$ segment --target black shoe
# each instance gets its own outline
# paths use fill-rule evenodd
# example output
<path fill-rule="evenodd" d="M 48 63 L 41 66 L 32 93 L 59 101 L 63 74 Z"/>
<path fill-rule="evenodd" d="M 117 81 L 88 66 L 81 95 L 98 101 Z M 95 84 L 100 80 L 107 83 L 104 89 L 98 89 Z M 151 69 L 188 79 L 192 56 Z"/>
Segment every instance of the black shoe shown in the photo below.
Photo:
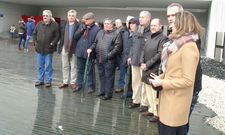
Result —
<path fill-rule="evenodd" d="M 36 83 L 35 81 L 35 87 L 38 86 L 44 85 L 44 82 L 37 81 Z"/>
<path fill-rule="evenodd" d="M 101 97 L 105 95 L 105 94 L 100 93 L 95 96 L 97 97 Z"/>
<path fill-rule="evenodd" d="M 140 107 L 140 104 L 132 103 L 130 104 L 129 104 L 128 108 L 132 109 L 133 108 Z"/>
<path fill-rule="evenodd" d="M 51 83 L 46 83 L 45 86 L 47 88 L 51 87 Z"/>
<path fill-rule="evenodd" d="M 104 100 L 109 100 L 113 97 L 105 96 L 101 99 Z"/>
<path fill-rule="evenodd" d="M 81 90 L 81 87 L 77 86 L 73 91 L 73 93 L 77 92 Z"/>
<path fill-rule="evenodd" d="M 142 112 L 147 112 L 148 110 L 148 106 L 140 106 L 140 107 L 139 111 Z"/>
<path fill-rule="evenodd" d="M 87 93 L 90 94 L 94 92 L 95 91 L 91 88 L 88 88 Z"/>
<path fill-rule="evenodd" d="M 153 117 L 150 117 L 149 122 L 158 122 L 159 121 L 159 117 L 155 116 L 151 116 Z"/>

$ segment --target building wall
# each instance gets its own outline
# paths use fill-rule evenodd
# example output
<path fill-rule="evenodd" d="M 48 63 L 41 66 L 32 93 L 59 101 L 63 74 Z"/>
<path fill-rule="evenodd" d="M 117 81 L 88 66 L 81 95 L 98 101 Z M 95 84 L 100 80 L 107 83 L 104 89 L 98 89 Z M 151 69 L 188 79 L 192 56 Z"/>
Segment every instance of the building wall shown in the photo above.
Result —
<path fill-rule="evenodd" d="M 31 6 L 26 5 L 12 4 L 1 2 L 0 3 L 0 14 L 4 15 L 2 16 L 4 17 L 0 17 L 0 35 L 1 37 L 5 37 L 9 35 L 9 29 L 12 24 L 15 24 L 17 27 L 18 21 L 20 19 L 21 15 L 35 15 L 39 14 L 40 9 L 39 7 Z"/>
<path fill-rule="evenodd" d="M 41 10 L 48 9 L 52 10 L 53 16 L 59 17 L 62 19 L 66 19 L 67 15 L 66 15 L 68 10 L 71 9 L 75 9 L 77 12 L 77 18 L 80 19 L 81 19 L 84 14 L 88 12 L 92 12 L 96 14 L 96 20 L 102 22 L 103 19 L 107 17 L 109 17 L 113 19 L 120 18 L 124 23 L 127 16 L 128 15 L 136 16 L 138 17 L 140 10 L 131 10 L 127 11 L 120 9 L 116 10 L 111 9 L 105 10 L 107 9 L 90 9 L 86 8 L 70 7 L 42 7 Z M 156 17 L 161 19 L 163 23 L 163 25 L 166 25 L 167 23 L 166 9 L 163 11 L 150 11 L 152 15 L 153 18 L 157 18 Z M 201 24 L 205 27 L 207 26 L 208 12 L 200 13 L 196 13 L 196 12 L 194 13 L 199 20 Z"/>

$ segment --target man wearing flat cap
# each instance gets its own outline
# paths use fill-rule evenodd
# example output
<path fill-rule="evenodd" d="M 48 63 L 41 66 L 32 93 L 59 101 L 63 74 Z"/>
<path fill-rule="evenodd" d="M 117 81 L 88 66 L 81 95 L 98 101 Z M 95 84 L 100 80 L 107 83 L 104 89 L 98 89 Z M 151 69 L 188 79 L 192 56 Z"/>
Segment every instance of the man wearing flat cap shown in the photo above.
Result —
<path fill-rule="evenodd" d="M 88 57 L 87 50 L 93 43 L 98 32 L 100 28 L 95 24 L 95 17 L 94 13 L 90 12 L 88 12 L 83 16 L 82 21 L 83 22 L 80 26 L 78 31 L 82 31 L 78 34 L 78 37 L 80 37 L 77 43 L 76 49 L 75 51 L 77 62 L 77 79 L 76 83 L 77 87 L 75 91 L 78 91 L 82 88 L 82 84 L 84 77 L 85 63 L 86 65 L 87 57 Z M 90 93 L 94 92 L 94 88 L 93 71 L 94 67 L 93 66 L 93 60 L 90 56 L 89 63 L 90 63 L 88 68 L 89 70 L 87 76 L 88 74 L 88 88 L 87 92 Z"/>

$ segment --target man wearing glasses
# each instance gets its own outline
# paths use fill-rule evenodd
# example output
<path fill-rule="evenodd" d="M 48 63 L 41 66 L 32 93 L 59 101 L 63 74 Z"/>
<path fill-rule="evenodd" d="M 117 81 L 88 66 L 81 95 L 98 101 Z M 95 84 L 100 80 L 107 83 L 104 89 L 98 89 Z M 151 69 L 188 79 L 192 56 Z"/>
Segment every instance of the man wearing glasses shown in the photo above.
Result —
<path fill-rule="evenodd" d="M 51 87 L 52 79 L 52 61 L 53 53 L 57 44 L 59 37 L 59 33 L 58 24 L 54 21 L 52 21 L 52 12 L 49 10 L 44 10 L 43 13 L 43 20 L 38 23 L 33 33 L 33 39 L 35 44 L 36 56 L 38 69 L 38 80 L 35 84 L 35 86 L 45 85 L 45 87 Z M 44 83 L 44 75 L 46 75 L 46 83 Z"/>

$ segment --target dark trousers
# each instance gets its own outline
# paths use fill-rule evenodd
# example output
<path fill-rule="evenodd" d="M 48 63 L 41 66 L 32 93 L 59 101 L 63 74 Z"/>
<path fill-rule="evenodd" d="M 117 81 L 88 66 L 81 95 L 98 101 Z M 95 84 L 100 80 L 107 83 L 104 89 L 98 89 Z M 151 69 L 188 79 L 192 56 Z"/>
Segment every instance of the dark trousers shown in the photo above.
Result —
<path fill-rule="evenodd" d="M 81 88 L 82 87 L 82 83 L 84 78 L 85 66 L 87 59 L 81 58 L 82 57 L 77 57 L 77 79 L 76 84 L 79 85 L 77 86 Z M 92 89 L 94 89 L 93 74 L 93 64 L 92 60 L 89 61 L 88 70 L 88 75 L 87 73 L 88 77 L 88 87 Z"/>
<path fill-rule="evenodd" d="M 197 101 L 199 96 L 197 95 L 200 93 L 196 92 L 194 93 L 193 94 L 190 110 L 189 115 L 189 119 L 190 121 L 190 118 L 195 106 L 197 103 Z M 187 124 L 187 133 L 189 130 L 189 122 Z"/>
<path fill-rule="evenodd" d="M 127 70 L 127 66 L 123 64 L 120 64 L 120 68 L 119 77 L 118 84 L 118 88 L 124 89 L 125 83 L 125 77 Z"/>
<path fill-rule="evenodd" d="M 177 127 L 172 127 L 162 124 L 164 123 L 159 122 L 159 135 L 187 135 L 187 126 L 185 125 Z"/>
<path fill-rule="evenodd" d="M 103 94 L 108 97 L 112 97 L 113 90 L 114 86 L 115 72 L 115 63 L 107 62 L 103 63 L 97 63 L 99 73 L 100 83 L 100 94 Z"/>
<path fill-rule="evenodd" d="M 18 45 L 18 49 L 21 49 L 21 47 L 20 47 L 23 40 L 23 49 L 25 46 L 26 36 L 25 38 L 24 34 L 19 34 L 19 40 Z"/>

